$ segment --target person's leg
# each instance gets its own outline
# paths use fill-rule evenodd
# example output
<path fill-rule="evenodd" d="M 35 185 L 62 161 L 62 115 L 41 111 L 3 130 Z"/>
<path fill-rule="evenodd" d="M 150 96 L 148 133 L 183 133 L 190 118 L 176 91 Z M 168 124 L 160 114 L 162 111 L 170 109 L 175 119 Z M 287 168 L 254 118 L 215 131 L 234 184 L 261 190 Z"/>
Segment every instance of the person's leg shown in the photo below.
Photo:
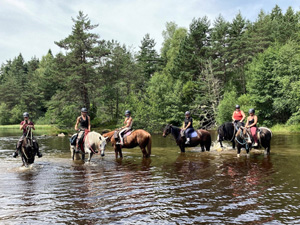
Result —
<path fill-rule="evenodd" d="M 21 149 L 22 144 L 24 136 L 23 134 L 19 139 L 16 145 L 16 150 L 13 154 L 13 156 L 15 159 L 18 155 L 18 153 Z"/>
<path fill-rule="evenodd" d="M 253 136 L 254 142 L 254 146 L 257 146 L 257 139 L 256 132 L 257 128 L 255 127 L 251 127 L 250 131 L 251 129 L 251 135 Z"/>
<path fill-rule="evenodd" d="M 80 145 L 83 134 L 84 136 L 84 131 L 80 131 L 78 134 L 77 140 L 76 141 L 76 145 L 75 152 L 78 153 L 80 152 Z"/>
<path fill-rule="evenodd" d="M 125 144 L 123 142 L 123 136 L 122 138 L 123 133 L 129 128 L 126 128 L 122 129 L 119 133 L 120 146 L 121 145 Z"/>
<path fill-rule="evenodd" d="M 185 144 L 190 144 L 190 134 L 193 129 L 191 128 L 187 128 L 185 133 L 186 137 L 186 141 Z"/>

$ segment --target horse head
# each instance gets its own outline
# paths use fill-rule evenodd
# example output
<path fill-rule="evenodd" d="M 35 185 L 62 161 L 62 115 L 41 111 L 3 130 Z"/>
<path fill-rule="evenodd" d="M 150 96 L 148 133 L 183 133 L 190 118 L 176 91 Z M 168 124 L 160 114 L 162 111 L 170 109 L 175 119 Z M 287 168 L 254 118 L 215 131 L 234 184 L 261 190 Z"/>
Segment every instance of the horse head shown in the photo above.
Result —
<path fill-rule="evenodd" d="M 217 141 L 224 141 L 224 125 L 220 125 L 222 126 L 219 126 L 218 131 Z"/>
<path fill-rule="evenodd" d="M 253 138 L 250 132 L 250 130 L 242 126 L 239 126 L 239 128 L 236 134 L 237 140 L 239 144 L 244 145 L 248 145 L 248 146 L 252 145 L 253 141 Z"/>
<path fill-rule="evenodd" d="M 169 134 L 171 133 L 172 125 L 173 124 L 169 124 L 167 125 L 166 125 L 163 131 L 163 137 L 165 137 Z"/>
<path fill-rule="evenodd" d="M 99 135 L 99 138 L 100 142 L 99 147 L 101 154 L 102 157 L 105 156 L 105 149 L 107 142 L 105 141 L 109 138 L 107 136 L 106 138 L 101 135 Z"/>

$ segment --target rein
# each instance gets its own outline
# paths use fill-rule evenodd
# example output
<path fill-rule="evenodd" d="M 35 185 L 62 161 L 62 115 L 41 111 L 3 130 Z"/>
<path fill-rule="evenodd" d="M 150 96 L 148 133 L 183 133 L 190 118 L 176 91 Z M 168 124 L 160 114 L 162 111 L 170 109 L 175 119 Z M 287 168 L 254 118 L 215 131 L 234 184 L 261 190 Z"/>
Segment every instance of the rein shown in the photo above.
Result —
<path fill-rule="evenodd" d="M 250 148 L 249 147 L 247 141 L 246 142 L 245 138 L 241 140 L 243 140 L 243 143 L 241 143 L 238 139 L 238 137 L 235 138 L 235 139 L 239 144 L 244 145 L 245 145 L 246 149 Z M 241 132 L 243 131 L 241 131 L 239 136 L 242 137 Z"/>
<path fill-rule="evenodd" d="M 93 150 L 93 149 L 89 143 L 88 134 L 86 136 L 86 140 L 84 142 L 86 141 L 90 150 L 95 154 L 97 153 Z"/>

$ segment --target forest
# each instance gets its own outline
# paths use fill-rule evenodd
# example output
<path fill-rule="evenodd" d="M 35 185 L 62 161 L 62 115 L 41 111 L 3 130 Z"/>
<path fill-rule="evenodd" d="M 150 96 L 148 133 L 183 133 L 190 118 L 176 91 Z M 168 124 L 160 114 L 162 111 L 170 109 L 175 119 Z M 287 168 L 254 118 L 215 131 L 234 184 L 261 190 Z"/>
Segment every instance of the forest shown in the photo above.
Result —
<path fill-rule="evenodd" d="M 0 125 L 17 124 L 21 122 L 23 112 L 29 112 L 32 119 L 36 124 L 52 124 L 62 128 L 73 127 L 82 107 L 88 108 L 93 127 L 116 127 L 121 126 L 125 110 L 130 110 L 134 119 L 134 129 L 141 128 L 150 131 L 159 131 L 166 124 L 182 125 L 185 111 L 190 110 L 196 127 L 210 129 L 230 120 L 236 104 L 241 105 L 241 109 L 247 114 L 250 108 L 255 108 L 259 125 L 271 127 L 277 124 L 291 125 L 300 123 L 300 12 L 295 11 L 290 7 L 284 12 L 277 4 L 269 14 L 261 10 L 255 21 L 250 22 L 239 13 L 229 22 L 220 15 L 211 22 L 206 16 L 193 19 L 188 28 L 180 27 L 174 22 L 167 22 L 162 33 L 164 40 L 159 53 L 155 48 L 156 43 L 150 34 L 145 34 L 137 51 L 115 40 L 104 40 L 93 30 L 98 26 L 81 10 L 74 19 L 70 34 L 62 40 L 52 40 L 61 48 L 61 52 L 55 55 L 49 50 L 41 59 L 33 57 L 26 63 L 21 53 L 14 58 L 2 63 L 0 71 Z"/>

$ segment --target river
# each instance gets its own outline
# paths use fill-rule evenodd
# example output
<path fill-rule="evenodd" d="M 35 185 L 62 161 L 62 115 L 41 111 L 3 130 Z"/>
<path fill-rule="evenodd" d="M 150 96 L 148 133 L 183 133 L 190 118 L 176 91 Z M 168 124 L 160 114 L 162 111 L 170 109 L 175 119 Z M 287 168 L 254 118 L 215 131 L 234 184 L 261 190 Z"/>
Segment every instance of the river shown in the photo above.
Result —
<path fill-rule="evenodd" d="M 143 159 L 139 148 L 129 149 L 123 149 L 124 158 L 116 160 L 111 146 L 107 146 L 105 158 L 98 155 L 93 157 L 91 163 L 74 162 L 70 159 L 69 142 L 68 137 L 36 136 L 43 154 L 43 158 L 37 158 L 33 166 L 29 168 L 21 168 L 21 159 L 11 157 L 19 135 L 1 132 L 0 137 L 0 224 L 184 224 L 285 224 L 289 223 L 300 224 L 300 134 L 274 134 L 271 146 L 271 155 L 267 157 L 263 155 L 261 151 L 252 151 L 250 157 L 246 157 L 244 149 L 240 158 L 236 157 L 236 152 L 228 147 L 221 152 L 217 144 L 210 152 L 201 152 L 199 148 L 188 148 L 185 154 L 180 152 L 171 136 L 164 138 L 160 135 L 153 135 L 152 155 L 150 159 Z M 217 139 L 213 132 L 213 140 Z"/>

